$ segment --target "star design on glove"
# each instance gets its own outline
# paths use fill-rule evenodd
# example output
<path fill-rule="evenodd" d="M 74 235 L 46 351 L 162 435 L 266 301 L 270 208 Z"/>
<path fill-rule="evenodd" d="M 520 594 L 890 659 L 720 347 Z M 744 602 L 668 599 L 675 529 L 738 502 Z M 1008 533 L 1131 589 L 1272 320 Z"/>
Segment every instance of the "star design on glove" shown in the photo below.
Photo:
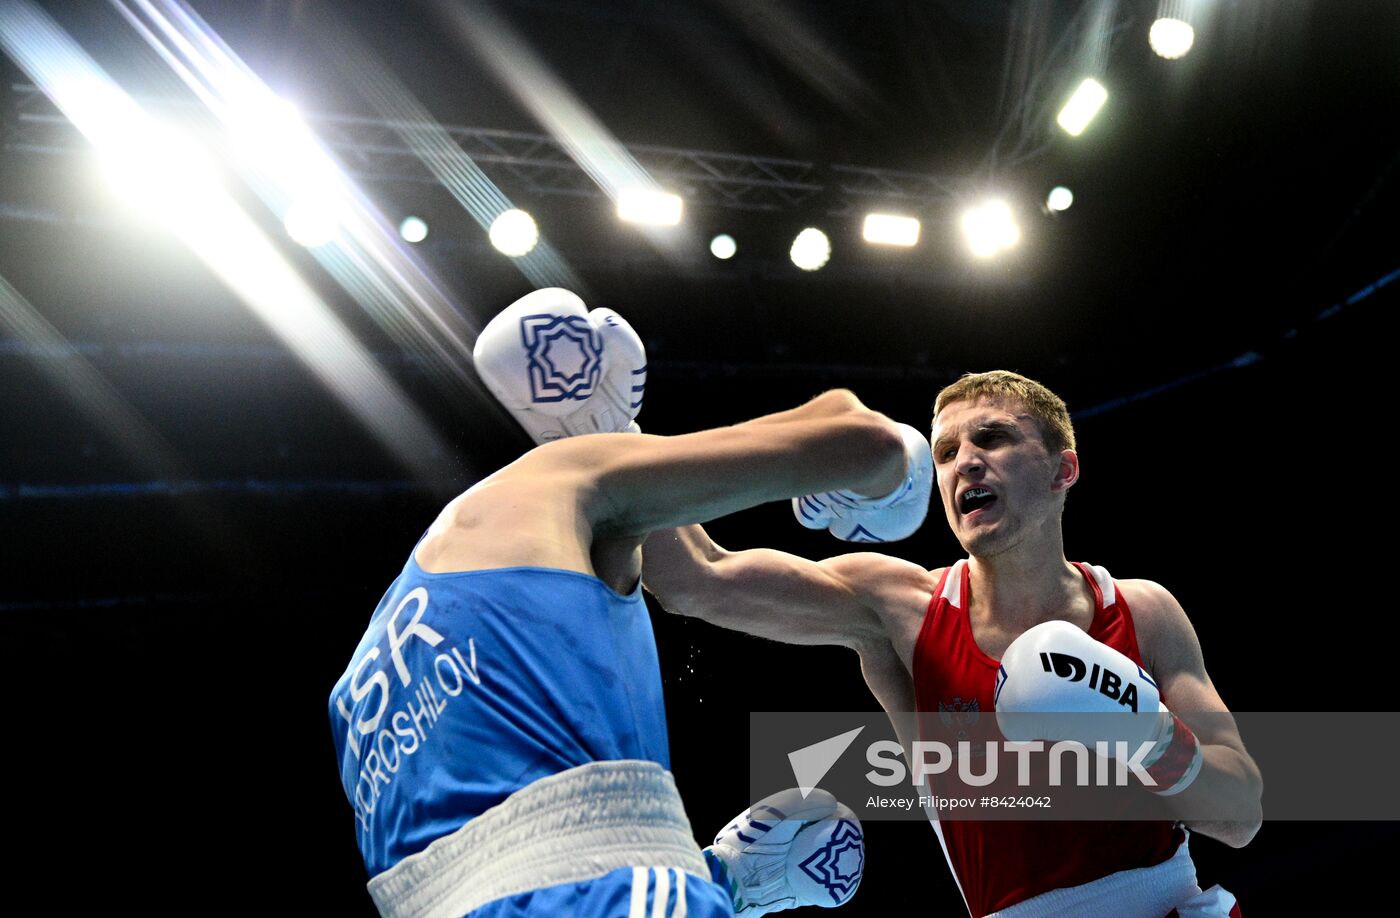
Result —
<path fill-rule="evenodd" d="M 521 321 L 522 338 L 526 347 L 533 402 L 551 402 L 586 399 L 592 395 L 601 369 L 602 347 L 585 317 L 539 315 L 524 317 Z"/>
<path fill-rule="evenodd" d="M 832 896 L 834 904 L 841 904 L 852 894 L 861 877 L 863 865 L 863 849 L 861 832 L 853 823 L 843 819 L 826 844 L 801 863 L 800 868 L 811 878 L 825 887 Z"/>
<path fill-rule="evenodd" d="M 540 357 L 549 368 L 554 376 L 561 378 L 567 383 L 583 378 L 587 357 L 580 340 L 562 333 L 548 336 Z M 567 343 L 556 347 L 563 338 Z"/>

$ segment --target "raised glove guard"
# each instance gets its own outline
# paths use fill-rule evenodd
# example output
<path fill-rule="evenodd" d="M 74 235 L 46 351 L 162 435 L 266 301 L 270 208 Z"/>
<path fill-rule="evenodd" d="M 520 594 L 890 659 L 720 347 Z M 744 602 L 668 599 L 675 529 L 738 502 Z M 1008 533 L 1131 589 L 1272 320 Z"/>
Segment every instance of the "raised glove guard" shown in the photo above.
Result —
<path fill-rule="evenodd" d="M 481 332 L 472 351 L 477 371 L 488 388 L 537 444 L 581 434 L 639 431 L 633 420 L 641 409 L 647 370 L 645 347 L 630 325 L 610 308 L 588 311 L 580 297 L 562 288 L 545 288 L 526 295 L 494 317 Z"/>

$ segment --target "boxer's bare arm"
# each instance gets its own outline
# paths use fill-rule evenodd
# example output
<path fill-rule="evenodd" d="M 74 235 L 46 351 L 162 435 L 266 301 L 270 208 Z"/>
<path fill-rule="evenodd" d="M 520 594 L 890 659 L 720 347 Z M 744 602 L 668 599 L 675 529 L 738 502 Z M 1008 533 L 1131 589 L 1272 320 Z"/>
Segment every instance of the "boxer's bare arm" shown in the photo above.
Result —
<path fill-rule="evenodd" d="M 911 710 L 914 702 L 911 675 L 913 642 L 937 577 L 921 567 L 887 555 L 866 552 L 846 554 L 818 562 L 768 548 L 729 551 L 714 543 L 700 525 L 653 533 L 644 544 L 643 582 L 669 612 L 700 618 L 721 627 L 787 643 L 846 646 L 859 652 L 864 680 L 884 708 L 891 713 Z"/>
<path fill-rule="evenodd" d="M 862 598 L 848 566 L 840 557 L 817 562 L 765 547 L 731 553 L 714 542 L 700 525 L 693 525 L 654 533 L 644 543 L 643 581 L 646 588 L 671 612 L 702 619 L 716 625 L 788 643 L 803 644 L 832 644 L 855 647 L 881 636 L 880 617 Z"/>
<path fill-rule="evenodd" d="M 597 503 L 592 507 L 592 519 L 600 534 L 645 536 L 655 530 L 710 520 L 751 506 L 816 491 L 844 488 L 878 494 L 890 492 L 904 480 L 906 461 L 900 431 L 889 419 L 862 406 L 848 393 L 837 392 L 811 403 L 813 412 L 785 411 L 780 422 L 769 419 L 673 437 L 641 437 L 641 445 L 623 450 L 600 452 L 596 462 Z M 848 407 L 832 414 L 826 408 L 832 403 Z M 578 440 L 579 448 L 592 445 Z"/>
<path fill-rule="evenodd" d="M 904 476 L 905 456 L 899 431 L 889 419 L 864 407 L 851 393 L 840 389 L 823 395 L 801 407 L 753 422 L 676 437 L 618 434 L 579 437 L 542 445 L 449 504 L 418 550 L 418 560 L 428 571 L 441 572 L 527 564 L 591 572 L 594 542 L 638 544 L 652 530 L 710 519 L 764 502 L 836 487 L 864 488 L 875 494 L 894 489 Z"/>
<path fill-rule="evenodd" d="M 1256 763 L 1246 750 L 1229 711 L 1206 672 L 1199 640 L 1184 610 L 1170 592 L 1152 581 L 1130 580 L 1119 583 L 1132 610 L 1146 667 L 1156 680 L 1168 707 L 1190 726 L 1201 744 L 1203 760 L 1200 774 L 1176 800 L 1194 813 L 1206 809 L 1235 814 L 1247 810 L 1247 818 L 1225 821 L 1188 821 L 1189 827 L 1234 847 L 1244 847 L 1262 825 L 1262 779 Z"/>
<path fill-rule="evenodd" d="M 819 562 L 765 547 L 731 552 L 714 542 L 699 524 L 653 533 L 644 544 L 643 583 L 668 611 L 701 619 L 726 628 L 787 643 L 844 645 L 859 650 L 868 646 L 894 647 L 902 659 L 912 652 L 912 628 L 927 602 L 935 577 L 921 567 L 887 555 L 863 552 L 836 556 Z"/>

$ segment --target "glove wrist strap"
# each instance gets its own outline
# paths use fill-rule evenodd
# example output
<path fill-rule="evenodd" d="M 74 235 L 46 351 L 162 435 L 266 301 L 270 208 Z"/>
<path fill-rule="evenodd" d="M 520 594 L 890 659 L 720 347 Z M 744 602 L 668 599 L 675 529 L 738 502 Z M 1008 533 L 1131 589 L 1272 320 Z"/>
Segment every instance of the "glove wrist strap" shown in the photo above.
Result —
<path fill-rule="evenodd" d="M 1147 772 L 1157 784 L 1153 791 L 1162 796 L 1170 796 L 1181 792 L 1194 780 L 1202 764 L 1202 755 L 1199 742 L 1190 727 L 1176 715 L 1171 714 L 1171 736 L 1161 754 L 1154 763 L 1147 767 Z"/>

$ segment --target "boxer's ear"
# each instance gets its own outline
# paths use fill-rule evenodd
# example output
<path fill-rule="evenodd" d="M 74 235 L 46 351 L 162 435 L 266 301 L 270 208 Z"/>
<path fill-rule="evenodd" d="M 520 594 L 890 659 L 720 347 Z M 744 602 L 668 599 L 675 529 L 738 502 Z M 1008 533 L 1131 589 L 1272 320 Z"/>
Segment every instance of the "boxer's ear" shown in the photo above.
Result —
<path fill-rule="evenodd" d="M 1068 448 L 1060 451 L 1054 477 L 1051 484 L 1051 493 L 1061 493 L 1066 491 L 1077 482 L 1079 475 L 1079 463 L 1076 451 Z"/>

